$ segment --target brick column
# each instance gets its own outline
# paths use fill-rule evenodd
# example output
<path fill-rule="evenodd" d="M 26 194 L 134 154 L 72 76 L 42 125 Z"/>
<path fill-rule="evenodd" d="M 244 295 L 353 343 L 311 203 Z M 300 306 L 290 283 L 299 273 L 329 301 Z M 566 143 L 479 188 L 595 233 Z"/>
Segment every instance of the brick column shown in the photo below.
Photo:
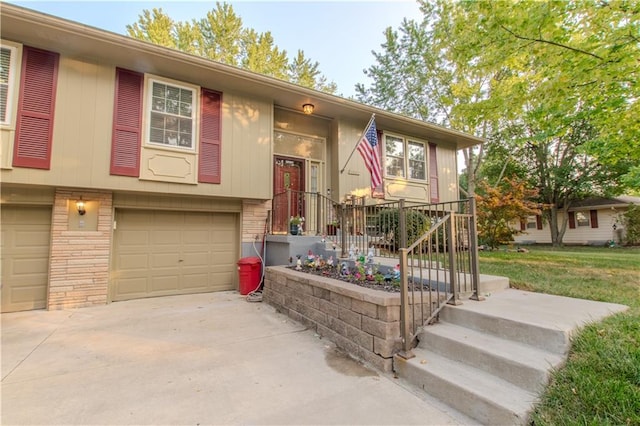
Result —
<path fill-rule="evenodd" d="M 271 200 L 266 201 L 254 200 L 243 200 L 242 211 L 242 243 L 252 243 L 257 234 L 261 240 L 264 232 L 268 211 L 271 207 Z"/>
<path fill-rule="evenodd" d="M 112 192 L 106 192 L 58 189 L 55 194 L 53 213 L 52 234 L 47 308 L 53 310 L 106 304 L 108 300 L 108 279 L 113 217 L 112 200 Z M 80 195 L 97 210 L 86 214 L 97 214 L 98 218 L 97 230 L 69 230 L 69 205 L 79 199 Z"/>

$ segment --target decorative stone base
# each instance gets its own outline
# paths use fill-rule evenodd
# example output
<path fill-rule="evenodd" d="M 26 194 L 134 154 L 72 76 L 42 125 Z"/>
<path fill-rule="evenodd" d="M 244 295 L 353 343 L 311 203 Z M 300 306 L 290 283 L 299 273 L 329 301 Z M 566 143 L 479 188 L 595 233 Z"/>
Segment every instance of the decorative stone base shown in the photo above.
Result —
<path fill-rule="evenodd" d="M 387 373 L 392 371 L 393 355 L 401 349 L 400 328 L 400 297 L 398 293 L 389 293 L 370 289 L 332 279 L 300 272 L 281 266 L 266 267 L 263 300 L 291 318 L 312 329 L 320 335 L 327 338 L 351 355 Z"/>

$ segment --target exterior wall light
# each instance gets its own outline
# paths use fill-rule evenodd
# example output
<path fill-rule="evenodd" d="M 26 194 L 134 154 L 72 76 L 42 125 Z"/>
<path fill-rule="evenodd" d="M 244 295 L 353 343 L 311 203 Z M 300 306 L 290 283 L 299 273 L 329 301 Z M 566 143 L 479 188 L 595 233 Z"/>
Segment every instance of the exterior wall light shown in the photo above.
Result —
<path fill-rule="evenodd" d="M 86 212 L 85 205 L 84 201 L 82 199 L 82 195 L 78 201 L 76 201 L 76 207 L 80 216 L 85 215 Z"/>
<path fill-rule="evenodd" d="M 308 115 L 312 114 L 314 110 L 314 105 L 309 103 L 307 103 L 302 106 L 302 108 L 304 113 Z"/>

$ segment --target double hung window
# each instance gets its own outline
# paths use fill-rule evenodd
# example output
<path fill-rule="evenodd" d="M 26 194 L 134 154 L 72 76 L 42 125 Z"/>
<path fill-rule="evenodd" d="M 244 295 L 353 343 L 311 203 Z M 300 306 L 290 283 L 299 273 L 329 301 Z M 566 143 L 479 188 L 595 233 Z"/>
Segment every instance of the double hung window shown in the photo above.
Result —
<path fill-rule="evenodd" d="M 18 54 L 18 48 L 11 43 L 3 41 L 0 50 L 0 125 L 10 125 L 12 121 L 13 101 L 13 94 L 17 69 Z"/>
<path fill-rule="evenodd" d="M 194 88 L 184 87 L 162 81 L 149 80 L 151 96 L 149 114 L 148 143 L 158 144 L 191 150 L 195 150 L 195 113 L 196 109 L 195 100 L 198 94 Z"/>
<path fill-rule="evenodd" d="M 406 178 L 414 180 L 426 180 L 426 145 L 425 143 L 391 135 L 386 135 L 385 142 L 385 171 L 387 177 Z"/>

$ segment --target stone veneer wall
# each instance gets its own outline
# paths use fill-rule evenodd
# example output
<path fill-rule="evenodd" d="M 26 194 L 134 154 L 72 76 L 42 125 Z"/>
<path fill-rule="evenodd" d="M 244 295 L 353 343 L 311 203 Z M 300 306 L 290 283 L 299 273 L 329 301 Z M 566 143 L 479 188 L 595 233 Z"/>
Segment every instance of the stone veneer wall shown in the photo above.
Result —
<path fill-rule="evenodd" d="M 401 349 L 400 332 L 400 294 L 373 290 L 336 280 L 296 271 L 282 266 L 266 268 L 263 296 L 263 300 L 273 306 L 279 311 L 310 328 L 320 335 L 327 338 L 351 355 L 385 372 L 393 371 L 392 356 Z"/>
<path fill-rule="evenodd" d="M 271 208 L 271 201 L 247 200 L 243 200 L 242 205 L 242 243 L 250 243 L 254 241 L 256 234 L 261 240 L 265 230 L 265 224 L 268 214 L 269 209 Z"/>
<path fill-rule="evenodd" d="M 48 297 L 47 308 L 53 310 L 107 304 L 110 251 L 113 219 L 112 194 L 108 192 L 86 191 L 57 189 L 54 199 Z M 98 225 L 96 231 L 68 230 L 69 214 L 68 203 L 76 201 L 81 195 L 85 201 L 96 201 L 98 206 Z"/>

